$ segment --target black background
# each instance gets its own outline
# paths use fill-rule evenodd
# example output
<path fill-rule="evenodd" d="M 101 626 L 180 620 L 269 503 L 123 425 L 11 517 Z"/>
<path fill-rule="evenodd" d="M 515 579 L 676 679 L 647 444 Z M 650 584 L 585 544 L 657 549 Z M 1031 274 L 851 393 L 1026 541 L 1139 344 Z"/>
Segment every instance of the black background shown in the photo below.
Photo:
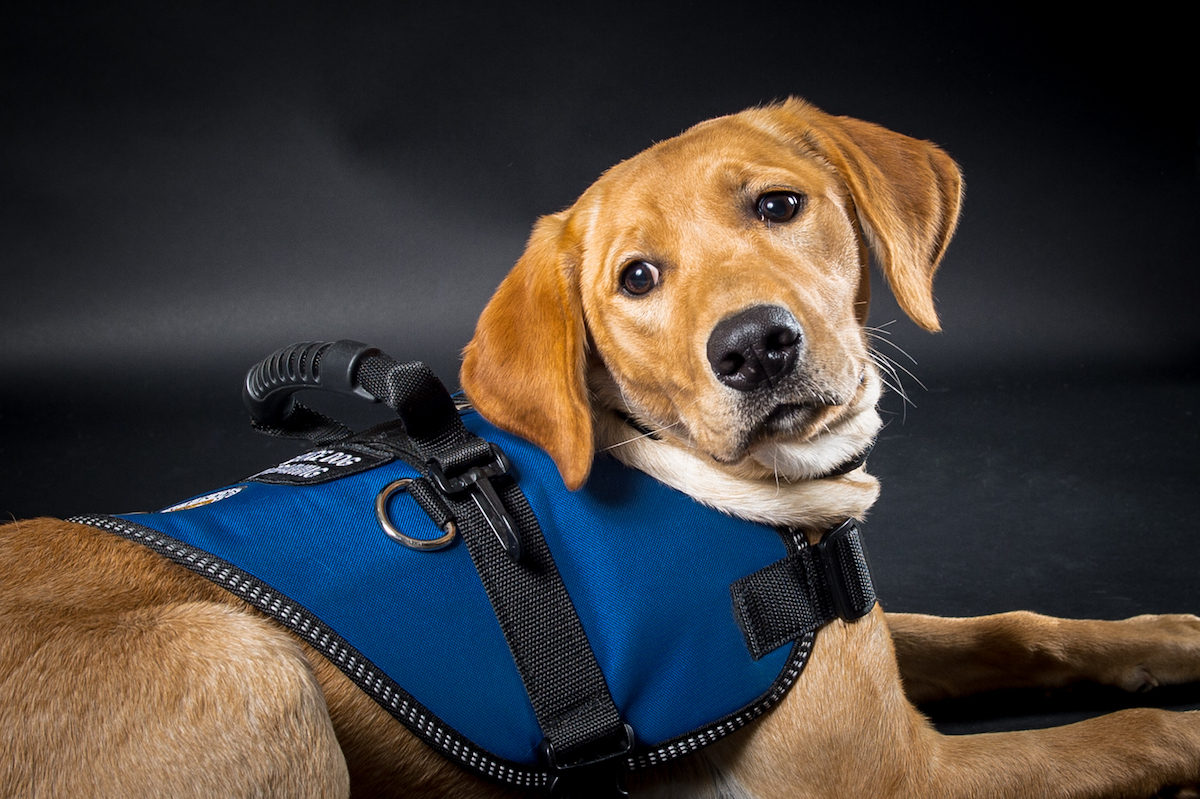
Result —
<path fill-rule="evenodd" d="M 490 292 L 519 255 L 533 219 L 568 205 L 606 167 L 705 118 L 796 93 L 831 112 L 864 118 L 943 145 L 964 167 L 966 212 L 936 285 L 945 333 L 924 335 L 877 289 L 871 322 L 889 331 L 880 348 L 907 366 L 908 406 L 893 395 L 884 404 L 889 422 L 870 465 L 886 486 L 866 530 L 882 598 L 890 609 L 965 615 L 1023 607 L 1056 614 L 1102 617 L 1197 609 L 1200 321 L 1196 310 L 1200 204 L 1197 127 L 1200 105 L 1192 21 L 1149 2 L 1120 17 L 1060 12 L 1051 4 L 995 6 L 845 3 L 503 5 L 301 2 L 275 4 L 155 3 L 9 9 L 0 20 L 0 510 L 5 517 L 154 508 L 239 478 L 297 450 L 253 435 L 240 408 L 240 379 L 249 363 L 294 340 L 352 337 L 374 343 L 399 359 L 423 359 L 453 383 L 458 354 Z M 341 415 L 370 420 L 364 409 L 334 404 Z"/>

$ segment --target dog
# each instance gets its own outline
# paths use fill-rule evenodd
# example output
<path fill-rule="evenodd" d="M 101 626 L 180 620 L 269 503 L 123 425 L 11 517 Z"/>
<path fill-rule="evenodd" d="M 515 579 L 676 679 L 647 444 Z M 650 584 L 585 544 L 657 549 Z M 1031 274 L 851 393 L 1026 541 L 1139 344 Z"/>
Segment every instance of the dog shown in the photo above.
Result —
<path fill-rule="evenodd" d="M 569 208 L 538 221 L 524 254 L 489 302 L 464 353 L 461 381 L 470 402 L 491 422 L 537 444 L 552 457 L 569 489 L 583 486 L 600 451 L 728 514 L 797 530 L 815 543 L 832 523 L 865 516 L 880 488 L 860 462 L 882 424 L 876 408 L 884 383 L 866 340 L 870 249 L 904 312 L 927 331 L 939 329 L 931 284 L 958 220 L 963 188 L 958 166 L 937 146 L 791 99 L 700 124 L 608 170 Z M 466 772 L 426 747 L 315 651 L 223 590 L 138 545 L 85 525 L 40 518 L 0 527 L 0 794 L 7 796 L 489 797 L 515 793 Z M 1024 611 L 964 620 L 886 613 L 878 605 L 862 620 L 833 622 L 818 632 L 810 660 L 791 691 L 772 710 L 736 733 L 683 759 L 629 775 L 631 793 L 669 797 L 1092 797 L 1152 795 L 1164 787 L 1200 784 L 1200 714 L 1133 708 L 1057 729 L 972 736 L 941 736 L 914 703 L 996 689 L 1093 681 L 1130 690 L 1200 680 L 1200 618 L 1148 615 L 1117 622 L 1052 619 Z"/>

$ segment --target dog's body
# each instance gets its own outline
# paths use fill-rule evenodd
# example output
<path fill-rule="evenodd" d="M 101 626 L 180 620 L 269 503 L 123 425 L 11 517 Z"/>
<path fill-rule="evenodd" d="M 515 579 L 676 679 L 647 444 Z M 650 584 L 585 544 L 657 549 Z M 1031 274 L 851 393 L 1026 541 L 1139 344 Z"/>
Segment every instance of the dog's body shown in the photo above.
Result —
<path fill-rule="evenodd" d="M 864 516 L 879 488 L 863 468 L 838 469 L 867 449 L 881 424 L 875 408 L 883 384 L 866 342 L 868 241 L 904 310 L 924 328 L 937 329 L 931 280 L 956 223 L 961 190 L 958 169 L 937 147 L 792 101 L 704 123 L 609 170 L 569 209 L 539 222 L 525 255 L 486 309 L 465 357 L 462 379 L 471 401 L 492 421 L 533 441 L 552 455 L 568 487 L 584 483 L 597 447 L 708 504 L 741 516 L 801 530 L 814 541 L 830 523 Z M 134 544 L 89 527 L 45 519 L 0 527 L 0 794 L 7 796 L 346 796 L 487 796 L 505 792 L 433 754 L 322 657 L 215 586 Z M 1190 616 L 1145 617 L 1119 622 L 1065 621 L 1022 612 L 967 620 L 887 614 L 877 607 L 868 617 L 823 628 L 800 680 L 774 710 L 742 731 L 678 762 L 632 775 L 632 790 L 681 796 L 770 797 L 826 796 L 985 797 L 1149 796 L 1162 787 L 1200 783 L 1200 714 L 1131 709 L 1055 730 L 943 738 L 911 703 L 1003 687 L 1052 686 L 1088 679 L 1133 690 L 1200 679 L 1200 620 Z"/>

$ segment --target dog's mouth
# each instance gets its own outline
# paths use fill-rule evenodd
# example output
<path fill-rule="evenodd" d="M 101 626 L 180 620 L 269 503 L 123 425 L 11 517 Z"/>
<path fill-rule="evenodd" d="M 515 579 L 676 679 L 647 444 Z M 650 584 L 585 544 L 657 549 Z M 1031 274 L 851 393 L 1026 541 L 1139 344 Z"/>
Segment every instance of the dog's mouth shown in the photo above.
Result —
<path fill-rule="evenodd" d="M 785 475 L 792 480 L 816 480 L 829 479 L 850 473 L 864 465 L 875 444 L 873 432 L 863 435 L 864 431 L 832 432 L 823 425 L 816 433 L 813 419 L 824 416 L 825 406 L 785 403 L 772 410 L 755 428 L 752 440 L 739 448 L 733 457 L 711 456 L 714 461 L 730 466 L 744 466 L 752 462 L 771 469 L 776 475 Z"/>
<path fill-rule="evenodd" d="M 760 409 L 743 429 L 733 446 L 711 456 L 719 463 L 743 468 L 753 463 L 778 475 L 797 480 L 823 479 L 846 474 L 862 465 L 873 444 L 880 422 L 875 406 L 878 395 L 877 381 L 868 380 L 865 371 L 852 398 L 830 389 L 815 392 L 811 387 L 800 396 L 780 397 L 769 407 Z"/>
<path fill-rule="evenodd" d="M 795 398 L 779 401 L 756 414 L 758 418 L 750 420 L 743 431 L 733 453 L 735 460 L 744 456 L 746 452 L 766 442 L 775 441 L 790 441 L 801 443 L 817 435 L 831 424 L 845 406 L 845 400 L 836 396 L 806 396 L 799 399 Z"/>
<path fill-rule="evenodd" d="M 748 451 L 765 442 L 781 440 L 803 440 L 814 426 L 814 421 L 822 412 L 821 406 L 811 404 L 790 402 L 777 405 L 758 421 L 745 430 L 731 450 L 724 453 L 713 453 L 711 457 L 718 462 L 729 465 L 737 463 L 746 457 Z"/>
<path fill-rule="evenodd" d="M 758 439 L 797 432 L 805 428 L 812 420 L 819 410 L 818 406 L 798 403 L 783 403 L 778 405 L 765 416 L 750 437 L 754 439 Z"/>

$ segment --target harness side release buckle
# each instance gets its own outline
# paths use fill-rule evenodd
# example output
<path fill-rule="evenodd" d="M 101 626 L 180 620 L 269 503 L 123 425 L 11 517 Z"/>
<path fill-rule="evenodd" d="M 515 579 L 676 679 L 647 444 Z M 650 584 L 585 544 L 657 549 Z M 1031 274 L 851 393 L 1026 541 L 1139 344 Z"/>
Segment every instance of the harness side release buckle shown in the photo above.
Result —
<path fill-rule="evenodd" d="M 547 795 L 550 799 L 622 799 L 630 795 L 626 783 L 625 757 L 633 750 L 635 743 L 634 731 L 628 723 L 623 723 L 621 731 L 592 743 L 579 752 L 574 753 L 570 762 L 562 761 L 556 754 L 554 745 L 548 737 L 543 739 L 538 748 L 539 761 L 548 772 Z"/>
<path fill-rule="evenodd" d="M 448 477 L 437 460 L 430 460 L 428 464 L 430 475 L 439 490 L 448 496 L 467 492 L 482 514 L 508 556 L 515 562 L 520 562 L 522 555 L 522 547 L 516 523 L 503 503 L 492 482 L 492 479 L 509 474 L 511 463 L 501 448 L 490 442 L 491 459 L 481 464 L 472 466 L 454 477 Z"/>

